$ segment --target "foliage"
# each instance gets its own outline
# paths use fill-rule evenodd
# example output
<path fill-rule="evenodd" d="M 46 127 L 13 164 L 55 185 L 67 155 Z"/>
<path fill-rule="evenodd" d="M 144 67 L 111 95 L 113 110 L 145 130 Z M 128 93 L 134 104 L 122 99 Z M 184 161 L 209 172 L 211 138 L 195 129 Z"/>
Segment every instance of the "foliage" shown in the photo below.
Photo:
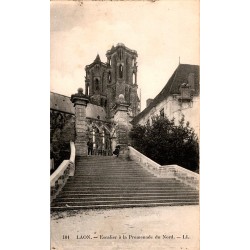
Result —
<path fill-rule="evenodd" d="M 75 141 L 75 122 L 73 117 L 72 116 L 68 116 L 65 120 L 61 119 L 57 119 L 58 116 L 51 116 L 50 133 L 50 158 L 54 160 L 55 168 L 51 173 L 57 169 L 58 167 L 62 162 L 62 161 L 70 158 L 70 141 Z"/>
<path fill-rule="evenodd" d="M 199 148 L 198 139 L 193 129 L 189 126 L 189 122 L 185 122 L 184 115 L 177 126 L 175 124 L 174 119 L 170 120 L 165 117 L 156 116 L 152 121 L 152 125 L 137 125 L 133 127 L 130 133 L 130 137 L 132 141 L 132 144 L 136 149 L 161 165 L 176 164 L 193 171 L 198 171 L 199 167 Z"/>

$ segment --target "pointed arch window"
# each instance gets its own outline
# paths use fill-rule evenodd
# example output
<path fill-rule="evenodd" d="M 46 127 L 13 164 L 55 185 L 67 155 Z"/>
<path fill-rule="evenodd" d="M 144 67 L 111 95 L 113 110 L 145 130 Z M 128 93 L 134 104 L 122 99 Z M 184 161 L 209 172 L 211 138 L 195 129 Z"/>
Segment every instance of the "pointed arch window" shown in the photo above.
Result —
<path fill-rule="evenodd" d="M 108 77 L 108 82 L 111 83 L 111 72 L 109 70 Z"/>
<path fill-rule="evenodd" d="M 99 82 L 99 80 L 97 79 L 95 79 L 95 89 L 98 90 L 100 89 Z"/>
<path fill-rule="evenodd" d="M 119 77 L 122 78 L 123 78 L 123 67 L 121 63 L 119 66 Z"/>
<path fill-rule="evenodd" d="M 132 76 L 133 80 L 133 84 L 137 83 L 136 82 L 136 79 L 135 72 L 133 72 L 133 78 Z"/>

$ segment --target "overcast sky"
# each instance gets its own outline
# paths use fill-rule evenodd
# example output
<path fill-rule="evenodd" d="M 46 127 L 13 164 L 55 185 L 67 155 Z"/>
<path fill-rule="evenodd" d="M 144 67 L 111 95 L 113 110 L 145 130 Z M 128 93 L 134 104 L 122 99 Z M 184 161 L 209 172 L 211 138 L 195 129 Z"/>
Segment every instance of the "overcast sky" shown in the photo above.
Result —
<path fill-rule="evenodd" d="M 199 1 L 193 0 L 188 1 L 170 0 L 169 1 L 109 2 L 105 1 L 99 2 L 92 2 L 88 1 L 81 4 L 78 2 L 51 2 L 51 91 L 69 96 L 77 91 L 79 87 L 85 87 L 85 66 L 92 63 L 98 52 L 102 61 L 106 62 L 106 51 L 118 43 L 123 43 L 127 47 L 137 51 L 138 55 L 138 88 L 141 89 L 142 105 L 143 110 L 145 107 L 146 99 L 155 97 L 161 90 L 167 82 L 179 63 L 179 55 L 181 63 L 199 65 Z"/>

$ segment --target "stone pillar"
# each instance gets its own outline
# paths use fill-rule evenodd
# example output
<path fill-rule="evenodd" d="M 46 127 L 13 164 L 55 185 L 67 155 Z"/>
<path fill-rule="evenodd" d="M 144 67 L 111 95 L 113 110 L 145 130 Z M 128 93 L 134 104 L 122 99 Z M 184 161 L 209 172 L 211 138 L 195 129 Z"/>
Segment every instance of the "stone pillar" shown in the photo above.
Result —
<path fill-rule="evenodd" d="M 114 121 L 116 125 L 116 145 L 120 145 L 120 155 L 126 157 L 127 155 L 128 146 L 129 140 L 129 131 L 131 130 L 132 126 L 129 121 L 129 117 L 128 110 L 129 104 L 127 104 L 125 100 L 123 94 L 119 95 L 119 99 L 116 104 L 115 114 L 114 117 Z"/>
<path fill-rule="evenodd" d="M 76 138 L 75 142 L 76 152 L 76 156 L 87 156 L 87 140 L 88 142 L 87 133 L 86 112 L 86 107 L 89 100 L 87 96 L 83 94 L 83 89 L 79 88 L 77 93 L 71 96 L 71 101 L 74 105 L 75 109 L 76 123 L 75 121 Z"/>

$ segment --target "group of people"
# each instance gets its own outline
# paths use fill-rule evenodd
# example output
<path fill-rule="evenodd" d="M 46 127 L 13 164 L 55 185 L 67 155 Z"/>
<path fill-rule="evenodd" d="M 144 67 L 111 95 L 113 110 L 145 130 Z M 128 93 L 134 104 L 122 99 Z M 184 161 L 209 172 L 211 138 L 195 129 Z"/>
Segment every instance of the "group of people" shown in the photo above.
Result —
<path fill-rule="evenodd" d="M 87 141 L 88 151 L 88 155 L 93 155 L 93 143 L 91 139 L 89 139 L 88 143 Z M 113 152 L 113 156 L 114 155 L 118 157 L 120 152 L 120 147 L 118 144 Z M 98 151 L 97 150 L 98 155 L 101 154 L 102 154 L 102 149 L 97 146 L 98 147 L 96 147 Z"/>

